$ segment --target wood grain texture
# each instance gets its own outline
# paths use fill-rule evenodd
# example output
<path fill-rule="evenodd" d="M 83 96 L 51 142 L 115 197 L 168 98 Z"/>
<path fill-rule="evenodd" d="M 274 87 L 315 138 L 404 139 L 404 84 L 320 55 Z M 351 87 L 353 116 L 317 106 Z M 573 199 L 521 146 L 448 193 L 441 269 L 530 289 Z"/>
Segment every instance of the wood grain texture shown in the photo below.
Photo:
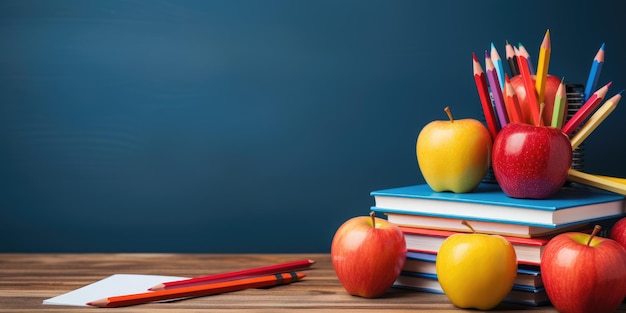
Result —
<path fill-rule="evenodd" d="M 293 261 L 301 259 L 312 259 L 318 261 L 311 269 L 304 271 L 307 275 L 303 281 L 267 289 L 252 289 L 167 303 L 153 303 L 124 308 L 106 309 L 118 312 L 295 312 L 417 312 L 422 311 L 459 312 L 443 295 L 392 289 L 384 297 L 377 299 L 367 299 L 351 296 L 344 291 L 333 270 L 329 255 L 325 254 L 120 254 L 0 254 L 0 313 L 33 312 L 94 312 L 97 308 L 42 305 L 43 300 L 78 288 L 116 273 L 169 275 L 193 277 Z M 495 310 L 517 312 L 528 310 L 539 312 L 556 312 L 551 306 L 533 307 L 518 305 L 502 304 Z M 619 312 L 626 312 L 626 305 L 622 305 Z"/>

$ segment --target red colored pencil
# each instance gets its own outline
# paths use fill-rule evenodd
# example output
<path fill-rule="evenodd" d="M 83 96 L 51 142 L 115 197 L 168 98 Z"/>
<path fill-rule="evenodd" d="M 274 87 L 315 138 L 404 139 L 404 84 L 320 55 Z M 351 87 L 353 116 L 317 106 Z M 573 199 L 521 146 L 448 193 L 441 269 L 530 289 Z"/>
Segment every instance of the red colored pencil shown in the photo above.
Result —
<path fill-rule="evenodd" d="M 170 290 L 164 290 L 125 295 L 115 296 L 88 302 L 87 305 L 99 307 L 120 307 L 147 303 L 157 301 L 180 299 L 194 297 L 204 296 L 241 290 L 245 289 L 266 287 L 284 284 L 294 282 L 299 280 L 306 276 L 305 274 L 292 272 L 290 273 L 285 273 L 221 282 L 196 286 L 179 288 Z"/>
<path fill-rule="evenodd" d="M 566 135 L 571 136 L 574 132 L 586 119 L 599 105 L 605 97 L 612 82 L 610 82 L 592 94 L 589 98 L 583 105 L 565 124 L 562 129 L 562 130 Z"/>
<path fill-rule="evenodd" d="M 510 122 L 521 123 L 526 123 L 523 116 L 518 98 L 513 87 L 508 74 L 505 74 L 505 81 L 504 100 L 509 118 Z"/>
<path fill-rule="evenodd" d="M 280 273 L 301 270 L 305 269 L 313 265 L 315 261 L 306 259 L 308 260 L 302 260 L 256 268 L 249 269 L 238 271 L 199 277 L 176 281 L 162 283 L 154 286 L 148 289 L 153 291 L 167 289 L 205 284 L 232 280 Z"/>
<path fill-rule="evenodd" d="M 526 92 L 526 97 L 529 108 L 530 114 L 530 122 L 534 125 L 539 125 L 539 105 L 535 85 L 532 78 L 529 68 L 528 60 L 523 55 L 518 52 L 520 51 L 515 49 L 520 73 L 523 83 L 524 88 Z"/>
<path fill-rule="evenodd" d="M 481 103 L 484 115 L 486 121 L 487 127 L 491 135 L 492 139 L 495 139 L 499 129 L 489 94 L 486 77 L 484 72 L 479 62 L 475 53 L 473 53 L 473 71 L 475 82 Z"/>

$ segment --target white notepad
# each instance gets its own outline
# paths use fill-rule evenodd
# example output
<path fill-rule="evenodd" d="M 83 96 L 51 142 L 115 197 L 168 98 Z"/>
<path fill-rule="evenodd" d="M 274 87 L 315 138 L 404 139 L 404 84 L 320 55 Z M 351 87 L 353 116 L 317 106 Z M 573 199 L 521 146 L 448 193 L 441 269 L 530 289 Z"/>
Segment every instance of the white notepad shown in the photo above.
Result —
<path fill-rule="evenodd" d="M 161 283 L 185 279 L 189 279 L 187 277 L 148 275 L 124 274 L 115 274 L 101 280 L 61 295 L 44 300 L 42 304 L 55 305 L 86 306 L 88 302 L 114 296 L 147 292 L 149 288 Z"/>

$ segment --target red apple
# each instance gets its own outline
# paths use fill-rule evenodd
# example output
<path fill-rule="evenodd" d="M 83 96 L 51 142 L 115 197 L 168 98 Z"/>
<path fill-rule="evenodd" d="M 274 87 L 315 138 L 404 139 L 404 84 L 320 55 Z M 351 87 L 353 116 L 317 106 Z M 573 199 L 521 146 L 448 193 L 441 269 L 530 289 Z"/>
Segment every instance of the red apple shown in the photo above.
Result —
<path fill-rule="evenodd" d="M 547 75 L 546 84 L 544 94 L 544 101 L 545 105 L 543 117 L 543 125 L 550 125 L 551 123 L 555 97 L 561 81 L 557 76 Z M 527 98 L 527 93 L 520 75 L 517 75 L 511 78 L 511 82 L 519 101 L 525 121 L 529 124 L 534 124 L 531 119 L 531 115 Z M 564 120 L 566 120 L 567 110 L 564 110 Z M 533 76 L 533 81 L 535 81 L 535 76 Z"/>
<path fill-rule="evenodd" d="M 595 236 L 599 229 L 597 225 L 592 234 L 573 232 L 564 233 L 556 236 L 547 244 L 542 255 L 540 268 L 544 284 L 548 297 L 557 310 L 564 313 L 602 312 L 614 312 L 621 304 L 626 293 L 626 251 L 620 244 L 613 240 Z"/>
<path fill-rule="evenodd" d="M 557 192 L 565 183 L 572 160 L 572 148 L 568 137 L 559 129 L 547 126 L 535 126 L 527 124 L 511 123 L 502 128 L 496 137 L 492 150 L 492 165 L 496 180 L 506 195 L 515 198 L 545 199 Z"/>
<path fill-rule="evenodd" d="M 619 243 L 626 249 L 626 217 L 620 219 L 612 226 L 610 234 L 610 238 L 618 242 Z"/>
<path fill-rule="evenodd" d="M 383 219 L 376 218 L 372 211 L 369 216 L 355 217 L 347 221 L 339 227 L 334 236 L 331 248 L 331 257 L 333 266 L 339 280 L 347 292 L 352 295 L 368 298 L 375 298 L 384 294 L 392 285 L 398 277 L 404 265 L 406 258 L 406 245 L 404 236 L 399 227 Z"/>

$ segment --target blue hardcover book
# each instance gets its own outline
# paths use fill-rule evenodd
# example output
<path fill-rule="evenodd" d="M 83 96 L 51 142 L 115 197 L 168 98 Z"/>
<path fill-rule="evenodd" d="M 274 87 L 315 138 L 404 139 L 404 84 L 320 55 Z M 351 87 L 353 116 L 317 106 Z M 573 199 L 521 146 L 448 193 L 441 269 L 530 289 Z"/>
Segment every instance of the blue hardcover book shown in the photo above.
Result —
<path fill-rule="evenodd" d="M 424 273 L 403 271 L 393 285 L 393 287 L 433 293 L 444 294 L 443 290 L 437 279 L 437 275 L 429 273 Z M 543 287 L 535 288 L 530 286 L 514 285 L 510 293 L 505 297 L 504 302 L 514 303 L 535 306 L 545 305 L 550 303 L 549 299 L 545 290 Z"/>
<path fill-rule="evenodd" d="M 436 274 L 436 254 L 423 253 L 421 252 L 407 251 L 406 260 L 403 271 L 411 273 L 411 272 L 415 273 L 416 272 L 424 274 Z M 521 287 L 535 289 L 543 287 L 543 283 L 541 278 L 540 267 L 536 265 L 518 264 L 518 273 L 515 280 L 515 284 Z"/>
<path fill-rule="evenodd" d="M 369 194 L 374 197 L 375 205 L 372 210 L 379 213 L 428 216 L 463 219 L 551 228 L 558 228 L 586 222 L 590 222 L 624 215 L 624 196 L 596 189 L 575 185 L 562 188 L 558 193 L 548 199 L 522 199 L 512 198 L 503 193 L 497 184 L 481 184 L 471 193 L 458 194 L 450 192 L 434 192 L 427 184 L 417 185 L 374 191 Z"/>

